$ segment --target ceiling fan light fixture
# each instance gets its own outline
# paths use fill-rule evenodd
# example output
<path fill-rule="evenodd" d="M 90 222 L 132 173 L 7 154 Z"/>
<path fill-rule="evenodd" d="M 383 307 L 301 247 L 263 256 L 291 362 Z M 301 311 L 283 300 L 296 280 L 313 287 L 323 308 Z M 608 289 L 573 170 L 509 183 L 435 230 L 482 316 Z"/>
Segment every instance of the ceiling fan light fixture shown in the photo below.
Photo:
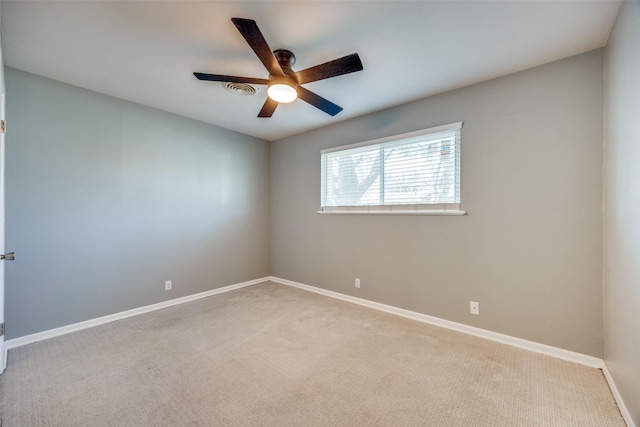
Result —
<path fill-rule="evenodd" d="M 236 91 L 239 85 L 251 87 L 250 85 L 266 85 L 268 97 L 257 116 L 263 118 L 270 118 L 280 103 L 291 103 L 298 98 L 333 117 L 341 111 L 342 107 L 305 88 L 304 84 L 339 76 L 363 70 L 363 66 L 357 53 L 345 56 L 295 72 L 291 70 L 296 58 L 292 52 L 286 49 L 279 49 L 272 51 L 254 20 L 234 17 L 230 19 L 269 73 L 269 79 L 222 75 L 196 72 L 192 73 L 199 80 L 221 82 L 225 83 L 228 90 Z"/>
<path fill-rule="evenodd" d="M 288 103 L 292 102 L 297 99 L 297 93 L 296 88 L 286 82 L 281 82 L 276 81 L 269 85 L 267 92 L 268 96 L 273 100 L 280 103 Z"/>

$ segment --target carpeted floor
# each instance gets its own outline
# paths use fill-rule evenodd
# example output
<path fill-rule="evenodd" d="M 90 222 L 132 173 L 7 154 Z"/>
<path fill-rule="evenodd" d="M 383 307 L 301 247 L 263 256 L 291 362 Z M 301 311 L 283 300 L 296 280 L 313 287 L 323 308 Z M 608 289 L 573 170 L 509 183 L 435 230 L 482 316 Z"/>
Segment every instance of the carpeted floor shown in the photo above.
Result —
<path fill-rule="evenodd" d="M 265 283 L 10 350 L 8 368 L 0 378 L 0 416 L 2 427 L 60 426 L 545 426 L 625 426 L 601 371 L 357 306 L 279 284 Z"/>

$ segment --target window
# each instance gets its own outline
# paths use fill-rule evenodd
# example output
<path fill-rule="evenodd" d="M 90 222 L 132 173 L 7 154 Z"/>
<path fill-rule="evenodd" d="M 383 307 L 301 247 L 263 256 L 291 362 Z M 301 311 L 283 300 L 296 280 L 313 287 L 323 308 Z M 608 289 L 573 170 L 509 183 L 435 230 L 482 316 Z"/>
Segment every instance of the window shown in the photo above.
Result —
<path fill-rule="evenodd" d="M 460 132 L 462 122 L 451 124 L 381 139 L 328 149 L 321 151 L 321 213 L 392 213 L 443 214 L 460 215 L 465 213 L 460 210 Z"/>

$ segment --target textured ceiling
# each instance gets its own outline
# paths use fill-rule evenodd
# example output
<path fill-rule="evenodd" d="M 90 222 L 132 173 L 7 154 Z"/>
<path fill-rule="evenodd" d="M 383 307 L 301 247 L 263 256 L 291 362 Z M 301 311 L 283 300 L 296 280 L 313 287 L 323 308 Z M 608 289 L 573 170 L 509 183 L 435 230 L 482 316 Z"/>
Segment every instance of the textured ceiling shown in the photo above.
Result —
<path fill-rule="evenodd" d="M 1 1 L 1 24 L 4 61 L 8 66 L 269 140 L 273 140 L 567 57 L 604 46 L 622 2 L 618 1 L 301 1 L 196 1 L 80 1 Z M 193 71 L 264 78 L 269 75 L 230 20 L 233 16 L 256 20 L 271 49 L 286 48 L 296 53 L 296 71 L 355 52 L 361 56 L 364 71 L 304 85 L 309 89 L 345 108 L 334 118 L 301 101 L 279 106 L 271 119 L 256 118 L 267 94 L 264 86 L 254 96 L 243 96 L 227 92 L 220 83 L 197 81 Z"/>

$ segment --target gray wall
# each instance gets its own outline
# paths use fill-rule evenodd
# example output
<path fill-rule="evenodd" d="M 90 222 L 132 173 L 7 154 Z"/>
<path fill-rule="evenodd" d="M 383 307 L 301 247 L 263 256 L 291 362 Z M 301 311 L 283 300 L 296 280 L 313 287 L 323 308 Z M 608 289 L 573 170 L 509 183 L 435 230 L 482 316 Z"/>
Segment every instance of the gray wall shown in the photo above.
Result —
<path fill-rule="evenodd" d="M 6 154 L 6 248 L 16 252 L 16 261 L 6 265 L 6 322 L 8 339 L 153 303 L 269 275 L 269 143 L 257 139 L 8 68 L 6 72 L 8 132 Z M 164 280 L 173 280 L 173 291 L 164 291 Z"/>
<path fill-rule="evenodd" d="M 550 64 L 275 142 L 271 151 L 271 275 L 586 354 L 601 358 L 603 349 L 602 300 L 602 159 L 603 51 L 597 50 Z M 332 215 L 317 215 L 320 201 L 320 150 L 322 149 L 464 120 L 462 135 L 462 207 L 469 215 L 461 217 Z M 480 316 L 469 315 L 469 300 L 480 302 Z M 362 279 L 362 289 L 354 289 L 355 277 Z"/>
<path fill-rule="evenodd" d="M 7 136 L 7 249 L 17 251 L 17 260 L 7 266 L 7 338 L 12 338 L 152 303 L 272 274 L 280 277 L 587 354 L 602 357 L 602 217 L 601 208 L 603 68 L 602 50 L 578 56 L 272 143 L 270 164 L 267 142 L 10 69 L 7 74 L 9 132 Z M 319 215 L 319 153 L 320 149 L 463 120 L 462 205 L 469 214 L 463 217 Z M 480 301 L 481 316 L 468 314 L 468 300 Z M 163 281 L 173 279 L 174 291 L 163 291 Z M 353 288 L 353 278 L 362 278 L 362 289 Z"/>
<path fill-rule="evenodd" d="M 605 362 L 635 423 L 640 425 L 640 242 L 640 13 L 640 1 L 624 2 L 606 49 L 605 110 L 605 215 L 605 265 L 604 298 Z"/>

